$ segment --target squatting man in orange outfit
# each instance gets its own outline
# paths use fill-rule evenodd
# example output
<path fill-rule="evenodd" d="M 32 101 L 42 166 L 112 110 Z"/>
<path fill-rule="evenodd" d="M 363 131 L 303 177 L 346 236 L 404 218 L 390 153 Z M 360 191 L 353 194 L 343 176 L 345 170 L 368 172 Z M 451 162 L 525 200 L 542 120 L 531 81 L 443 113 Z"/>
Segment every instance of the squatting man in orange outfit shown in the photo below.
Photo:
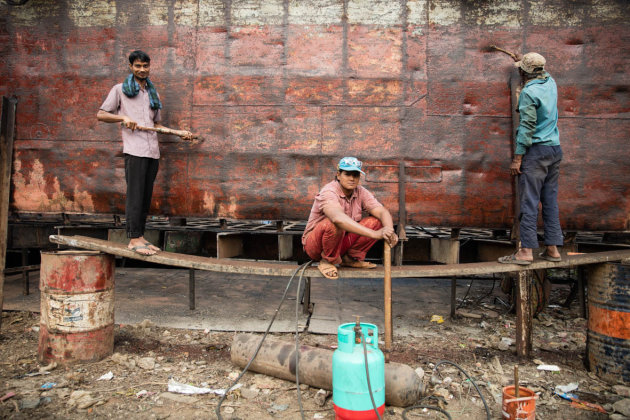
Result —
<path fill-rule="evenodd" d="M 316 196 L 302 239 L 304 249 L 311 259 L 319 262 L 318 269 L 328 279 L 338 279 L 337 265 L 359 268 L 375 268 L 375 264 L 364 261 L 367 252 L 377 240 L 384 239 L 392 248 L 397 244 L 398 238 L 394 230 L 391 214 L 376 199 L 367 189 L 359 185 L 362 173 L 362 162 L 354 157 L 344 157 L 339 161 L 335 179 L 324 186 Z M 363 213 L 367 213 L 371 215 L 363 219 Z"/>

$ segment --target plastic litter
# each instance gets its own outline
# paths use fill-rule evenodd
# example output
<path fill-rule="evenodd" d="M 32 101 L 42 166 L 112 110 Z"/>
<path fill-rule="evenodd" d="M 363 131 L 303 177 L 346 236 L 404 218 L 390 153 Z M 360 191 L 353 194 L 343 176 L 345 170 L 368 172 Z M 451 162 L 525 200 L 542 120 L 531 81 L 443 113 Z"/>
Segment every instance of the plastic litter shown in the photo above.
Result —
<path fill-rule="evenodd" d="M 53 382 L 48 382 L 41 385 L 40 389 L 51 389 L 57 384 Z"/>
<path fill-rule="evenodd" d="M 569 393 L 573 391 L 578 389 L 579 384 L 575 382 L 573 382 L 566 385 L 559 385 L 555 386 L 555 390 L 560 392 L 563 393 Z"/>
<path fill-rule="evenodd" d="M 540 365 L 536 368 L 539 370 L 548 371 L 560 371 L 560 368 L 556 365 L 548 365 L 542 364 L 544 365 Z"/>
<path fill-rule="evenodd" d="M 9 399 L 10 398 L 14 397 L 16 395 L 15 392 L 8 392 L 8 393 L 1 397 L 0 398 L 0 402 L 2 402 Z"/>
<path fill-rule="evenodd" d="M 172 378 L 168 383 L 168 391 L 170 392 L 190 395 L 197 394 L 205 394 L 212 393 L 218 395 L 224 395 L 226 391 L 225 389 L 219 389 L 203 388 L 197 387 L 190 385 L 176 382 Z M 232 388 L 231 391 L 235 390 L 243 386 L 239 383 Z"/>
<path fill-rule="evenodd" d="M 439 324 L 443 323 L 444 321 L 443 317 L 439 315 L 432 315 L 430 322 L 435 322 Z"/>
<path fill-rule="evenodd" d="M 112 371 L 107 372 L 109 373 L 104 374 L 96 380 L 99 380 L 97 381 L 106 380 L 111 380 L 113 377 L 114 376 Z"/>
<path fill-rule="evenodd" d="M 580 400 L 575 394 L 569 393 L 565 393 L 556 391 L 555 394 L 566 400 L 570 401 L 572 407 L 583 409 L 585 410 L 598 412 L 606 414 L 606 410 L 600 405 L 595 403 L 591 403 L 586 401 Z"/>

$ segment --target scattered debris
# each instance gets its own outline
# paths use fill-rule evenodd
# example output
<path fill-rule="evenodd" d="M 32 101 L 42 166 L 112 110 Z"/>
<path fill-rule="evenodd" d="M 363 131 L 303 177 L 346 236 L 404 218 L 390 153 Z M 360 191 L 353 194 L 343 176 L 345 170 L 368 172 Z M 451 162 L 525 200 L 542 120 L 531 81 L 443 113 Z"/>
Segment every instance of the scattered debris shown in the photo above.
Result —
<path fill-rule="evenodd" d="M 606 411 L 601 405 L 581 400 L 574 394 L 568 393 L 559 392 L 555 392 L 556 395 L 571 402 L 571 406 L 574 407 L 591 411 L 595 411 L 600 412 L 606 414 Z"/>
<path fill-rule="evenodd" d="M 42 384 L 40 388 L 40 389 L 44 389 L 44 390 L 48 389 L 52 389 L 57 384 L 53 382 L 47 382 L 43 384 Z"/>
<path fill-rule="evenodd" d="M 151 357 L 142 357 L 144 358 L 139 358 L 137 362 L 138 367 L 139 367 L 146 370 L 153 370 L 155 367 L 155 358 Z"/>
<path fill-rule="evenodd" d="M 466 318 L 479 319 L 483 318 L 481 314 L 479 314 L 467 311 L 462 310 L 458 310 L 457 313 L 459 315 Z"/>
<path fill-rule="evenodd" d="M 560 392 L 563 393 L 569 393 L 573 391 L 578 389 L 579 385 L 578 383 L 574 382 L 573 382 L 566 385 L 559 385 L 555 386 L 555 390 Z"/>
<path fill-rule="evenodd" d="M 616 412 L 621 414 L 627 417 L 630 417 L 630 399 L 626 398 L 618 401 L 613 404 L 613 408 Z"/>
<path fill-rule="evenodd" d="M 430 322 L 435 322 L 439 324 L 443 323 L 444 321 L 443 317 L 440 315 L 432 315 Z"/>
<path fill-rule="evenodd" d="M 111 371 L 107 372 L 109 373 L 104 374 L 96 380 L 98 381 L 102 381 L 104 380 L 108 381 L 111 380 L 114 376 L 113 372 Z"/>
<path fill-rule="evenodd" d="M 514 340 L 510 338 L 506 337 L 502 337 L 501 340 L 497 346 L 498 349 L 503 351 L 507 351 L 514 342 Z"/>
<path fill-rule="evenodd" d="M 49 372 L 53 370 L 57 367 L 57 363 L 54 361 L 52 361 L 49 365 L 42 367 L 40 367 L 39 371 L 40 373 Z"/>
<path fill-rule="evenodd" d="M 15 392 L 9 392 L 4 395 L 5 396 L 0 397 L 0 402 L 2 402 L 11 398 L 15 396 L 16 395 Z"/>
<path fill-rule="evenodd" d="M 320 407 L 324 407 L 326 403 L 327 398 L 331 395 L 330 391 L 325 390 L 323 389 L 319 389 L 315 395 L 314 399 L 316 404 Z"/>
<path fill-rule="evenodd" d="M 553 365 L 541 364 L 542 365 L 538 365 L 537 368 L 538 370 L 547 371 L 551 371 L 555 372 L 560 371 L 560 369 L 557 365 Z"/>
<path fill-rule="evenodd" d="M 212 393 L 218 395 L 224 395 L 226 391 L 225 389 L 216 389 L 204 388 L 196 387 L 191 385 L 179 383 L 171 379 L 168 383 L 168 391 L 172 393 L 187 394 L 205 394 Z M 229 391 L 233 391 L 242 387 L 242 383 L 238 383 Z"/>

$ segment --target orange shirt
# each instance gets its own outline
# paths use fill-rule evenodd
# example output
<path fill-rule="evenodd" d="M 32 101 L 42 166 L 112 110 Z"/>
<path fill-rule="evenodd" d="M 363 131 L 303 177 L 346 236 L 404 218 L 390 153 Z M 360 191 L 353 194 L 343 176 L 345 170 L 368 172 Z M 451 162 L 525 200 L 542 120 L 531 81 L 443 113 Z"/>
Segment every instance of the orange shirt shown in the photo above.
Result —
<path fill-rule="evenodd" d="M 334 180 L 324 186 L 316 196 L 311 211 L 305 230 L 302 237 L 302 242 L 304 245 L 306 236 L 312 231 L 317 224 L 327 217 L 325 214 L 326 207 L 332 205 L 339 205 L 343 209 L 344 213 L 357 222 L 361 220 L 364 212 L 368 213 L 375 208 L 382 206 L 371 193 L 365 188 L 359 185 L 354 191 L 350 198 L 346 197 L 338 181 Z"/>

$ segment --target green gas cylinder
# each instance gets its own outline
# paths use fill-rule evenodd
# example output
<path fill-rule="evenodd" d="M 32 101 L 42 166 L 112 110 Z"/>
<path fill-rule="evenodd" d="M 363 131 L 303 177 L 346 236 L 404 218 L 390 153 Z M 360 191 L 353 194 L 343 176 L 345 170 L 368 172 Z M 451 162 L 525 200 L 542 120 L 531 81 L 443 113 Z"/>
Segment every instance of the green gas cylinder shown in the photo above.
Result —
<path fill-rule="evenodd" d="M 349 323 L 338 326 L 338 348 L 333 354 L 333 367 L 332 376 L 334 409 L 338 420 L 357 420 L 378 419 L 371 401 L 367 375 L 364 348 L 367 353 L 367 361 L 371 393 L 376 407 L 382 417 L 385 409 L 385 376 L 384 355 L 378 348 L 378 329 L 376 325 L 368 323 Z M 363 344 L 362 339 L 365 339 L 365 348 Z M 361 334 L 356 333 L 360 330 Z"/>

